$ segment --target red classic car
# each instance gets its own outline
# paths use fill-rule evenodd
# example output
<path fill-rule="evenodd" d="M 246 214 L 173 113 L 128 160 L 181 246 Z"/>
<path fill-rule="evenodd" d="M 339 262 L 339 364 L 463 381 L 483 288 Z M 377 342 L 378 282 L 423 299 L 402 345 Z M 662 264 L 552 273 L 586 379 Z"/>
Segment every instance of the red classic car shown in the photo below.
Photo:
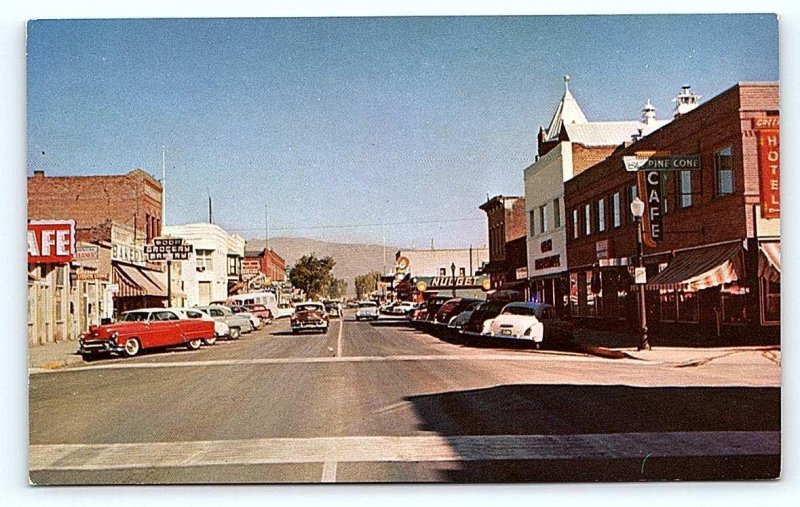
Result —
<path fill-rule="evenodd" d="M 323 304 L 318 302 L 308 302 L 300 304 L 295 307 L 295 311 L 290 320 L 293 333 L 298 333 L 302 330 L 310 329 L 319 331 L 323 333 L 327 333 L 329 322 L 329 317 Z"/>
<path fill-rule="evenodd" d="M 204 340 L 212 340 L 214 336 L 214 322 L 205 320 L 187 318 L 182 312 L 163 308 L 153 308 L 124 312 L 117 323 L 90 327 L 88 332 L 83 334 L 79 342 L 79 352 L 86 360 L 97 354 L 121 354 L 129 357 L 137 355 L 142 349 L 184 345 L 191 350 L 199 349 Z"/>

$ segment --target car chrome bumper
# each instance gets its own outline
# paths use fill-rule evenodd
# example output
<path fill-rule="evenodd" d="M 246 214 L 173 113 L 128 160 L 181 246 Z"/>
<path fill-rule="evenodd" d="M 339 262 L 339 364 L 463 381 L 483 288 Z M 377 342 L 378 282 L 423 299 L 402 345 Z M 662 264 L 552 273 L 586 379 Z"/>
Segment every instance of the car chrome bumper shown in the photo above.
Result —
<path fill-rule="evenodd" d="M 81 339 L 79 342 L 78 354 L 84 355 L 98 353 L 121 353 L 125 351 L 124 347 L 111 340 L 95 341 L 96 340 L 85 342 Z"/>

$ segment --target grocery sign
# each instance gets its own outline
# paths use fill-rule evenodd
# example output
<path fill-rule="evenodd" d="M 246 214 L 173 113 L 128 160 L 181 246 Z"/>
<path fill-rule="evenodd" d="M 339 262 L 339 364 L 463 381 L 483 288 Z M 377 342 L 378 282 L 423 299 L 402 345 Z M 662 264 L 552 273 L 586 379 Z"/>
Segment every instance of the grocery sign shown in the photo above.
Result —
<path fill-rule="evenodd" d="M 32 221 L 28 222 L 27 242 L 28 246 L 28 264 L 49 263 L 67 263 L 71 262 L 75 253 L 75 221 L 71 220 L 52 220 Z"/>
<path fill-rule="evenodd" d="M 193 251 L 193 246 L 190 244 L 185 244 L 183 238 L 153 238 L 153 244 L 145 245 L 145 253 L 149 261 L 165 261 L 170 260 L 184 261 L 189 259 L 190 255 Z"/>

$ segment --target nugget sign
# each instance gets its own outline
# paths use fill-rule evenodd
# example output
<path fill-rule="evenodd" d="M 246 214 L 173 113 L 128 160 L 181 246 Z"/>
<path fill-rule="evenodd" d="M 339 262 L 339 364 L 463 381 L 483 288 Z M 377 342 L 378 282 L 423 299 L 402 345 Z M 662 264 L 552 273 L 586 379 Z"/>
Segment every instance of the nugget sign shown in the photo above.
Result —
<path fill-rule="evenodd" d="M 28 264 L 49 263 L 67 263 L 72 260 L 75 250 L 75 220 L 53 220 L 51 221 L 29 221 L 28 226 L 27 238 L 28 250 Z"/>

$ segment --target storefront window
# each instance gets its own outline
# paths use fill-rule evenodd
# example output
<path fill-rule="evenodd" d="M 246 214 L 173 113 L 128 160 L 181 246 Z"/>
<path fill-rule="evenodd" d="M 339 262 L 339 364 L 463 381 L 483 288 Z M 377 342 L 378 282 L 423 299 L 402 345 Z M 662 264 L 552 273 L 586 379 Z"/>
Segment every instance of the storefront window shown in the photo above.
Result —
<path fill-rule="evenodd" d="M 66 268 L 62 266 L 60 266 L 55 269 L 54 277 L 55 275 L 55 317 L 57 322 L 63 321 L 64 319 L 63 305 L 64 297 L 65 274 Z"/>
<path fill-rule="evenodd" d="M 696 292 L 689 292 L 679 291 L 676 296 L 678 308 L 678 320 L 684 322 L 699 322 L 699 298 Z"/>
<path fill-rule="evenodd" d="M 579 316 L 578 305 L 579 300 L 578 291 L 578 273 L 570 273 L 569 278 L 569 282 L 570 286 L 569 291 L 569 300 L 570 316 Z"/>
<path fill-rule="evenodd" d="M 722 319 L 722 323 L 735 324 L 745 324 L 747 319 L 746 310 L 746 296 L 749 292 L 747 288 L 741 286 L 736 282 L 723 285 L 720 292 Z"/>
<path fill-rule="evenodd" d="M 761 291 L 763 314 L 765 322 L 780 322 L 780 281 L 772 281 L 762 278 L 761 281 Z"/>
<path fill-rule="evenodd" d="M 660 292 L 660 321 L 671 321 L 673 322 L 677 320 L 677 314 L 676 295 L 674 289 L 662 289 Z"/>

